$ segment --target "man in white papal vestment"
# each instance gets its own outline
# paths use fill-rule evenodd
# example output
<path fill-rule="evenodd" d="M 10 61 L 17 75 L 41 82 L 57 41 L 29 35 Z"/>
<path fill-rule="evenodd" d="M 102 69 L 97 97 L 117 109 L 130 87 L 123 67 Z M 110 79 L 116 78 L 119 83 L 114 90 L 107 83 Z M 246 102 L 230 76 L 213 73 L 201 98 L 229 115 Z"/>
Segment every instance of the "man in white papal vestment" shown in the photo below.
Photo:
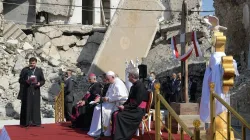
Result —
<path fill-rule="evenodd" d="M 106 94 L 106 96 L 101 98 L 102 102 L 103 100 L 102 106 L 103 126 L 103 131 L 105 136 L 110 136 L 111 134 L 111 127 L 110 122 L 112 113 L 117 110 L 118 110 L 117 106 L 119 106 L 123 104 L 127 99 L 129 94 L 127 89 L 123 81 L 117 77 L 116 77 L 114 72 L 110 71 L 106 73 L 106 77 L 110 85 Z M 101 133 L 101 108 L 100 104 L 95 107 L 91 124 L 90 130 L 88 133 L 88 135 L 95 137 L 95 136 L 99 136 Z M 97 100 L 94 102 L 98 102 L 98 98 Z"/>

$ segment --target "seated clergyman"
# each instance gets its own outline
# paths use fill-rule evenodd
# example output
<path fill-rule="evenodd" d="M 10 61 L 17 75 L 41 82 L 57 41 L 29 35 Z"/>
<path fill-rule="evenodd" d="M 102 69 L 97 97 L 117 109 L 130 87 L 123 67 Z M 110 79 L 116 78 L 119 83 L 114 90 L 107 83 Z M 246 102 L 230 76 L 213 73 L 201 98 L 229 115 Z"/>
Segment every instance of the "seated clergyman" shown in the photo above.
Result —
<path fill-rule="evenodd" d="M 84 130 L 89 130 L 93 114 L 94 106 L 95 108 L 96 104 L 91 104 L 91 101 L 95 101 L 101 94 L 101 90 L 102 86 L 99 82 L 96 81 L 96 75 L 94 74 L 89 74 L 88 79 L 89 83 L 91 83 L 91 85 L 90 85 L 86 95 L 72 108 L 72 127 L 76 127 L 86 129 Z"/>
<path fill-rule="evenodd" d="M 117 111 L 117 106 L 118 106 L 124 102 L 125 102 L 128 96 L 128 92 L 126 87 L 124 83 L 117 77 L 116 77 L 114 72 L 110 71 L 106 73 L 106 77 L 108 81 L 110 84 L 107 92 L 105 97 L 99 98 L 99 99 L 103 101 L 102 106 L 102 117 L 104 129 L 103 131 L 105 136 L 109 136 L 111 135 L 110 130 L 110 123 L 111 115 L 116 109 Z M 88 133 L 88 135 L 95 137 L 95 136 L 99 136 L 101 133 L 101 104 L 100 104 L 95 107 L 91 124 L 90 130 Z"/>
<path fill-rule="evenodd" d="M 129 72 L 129 76 L 128 77 L 130 82 L 133 83 L 132 87 L 131 87 L 129 96 L 127 100 L 123 105 L 119 106 L 119 110 L 113 113 L 112 118 L 112 135 L 113 135 L 112 139 L 115 140 L 128 140 L 132 139 L 132 138 L 140 124 L 144 115 L 145 115 L 148 98 L 148 93 L 146 88 L 143 83 L 139 81 L 139 74 L 136 69 L 134 69 Z"/>

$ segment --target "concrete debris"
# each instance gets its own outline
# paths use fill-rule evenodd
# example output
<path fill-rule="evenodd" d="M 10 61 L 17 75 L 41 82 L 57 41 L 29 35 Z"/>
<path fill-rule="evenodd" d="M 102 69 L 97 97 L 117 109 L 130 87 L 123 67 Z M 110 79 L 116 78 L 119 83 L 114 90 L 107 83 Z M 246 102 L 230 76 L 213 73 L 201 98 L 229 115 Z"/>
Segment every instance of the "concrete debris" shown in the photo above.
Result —
<path fill-rule="evenodd" d="M 77 42 L 76 41 L 76 46 L 81 47 L 83 47 L 87 42 L 88 37 L 84 38 L 80 40 Z"/>
<path fill-rule="evenodd" d="M 55 30 L 51 31 L 45 34 L 50 38 L 53 39 L 54 38 L 59 37 L 64 33 L 62 31 L 58 30 Z"/>
<path fill-rule="evenodd" d="M 5 77 L 0 77 L 0 88 L 4 90 L 7 90 L 9 87 L 9 82 L 7 81 L 9 81 L 8 77 L 4 76 Z"/>
<path fill-rule="evenodd" d="M 60 60 L 60 55 L 58 50 L 57 47 L 53 46 L 55 45 L 49 45 L 51 46 L 48 45 L 44 45 L 46 46 L 42 48 L 42 49 L 45 54 L 45 55 L 58 60 L 59 58 Z M 46 44 L 48 44 L 47 42 Z"/>
<path fill-rule="evenodd" d="M 67 45 L 65 45 L 61 48 L 65 51 L 66 51 L 70 49 L 71 48 Z"/>
<path fill-rule="evenodd" d="M 26 67 L 27 65 L 26 61 L 24 57 L 20 55 L 17 55 L 16 58 L 16 60 L 13 70 L 15 73 L 20 73 L 23 67 L 24 69 L 25 65 Z"/>
<path fill-rule="evenodd" d="M 15 39 L 21 42 L 26 41 L 26 42 L 30 42 L 30 41 L 27 36 L 19 27 L 19 25 L 18 25 L 13 22 L 3 22 L 1 21 L 0 24 L 0 35 L 6 40 L 13 40 Z M 0 20 L 2 20 L 3 20 L 3 15 L 0 14 Z M 3 29 L 3 33 L 2 31 Z"/>
<path fill-rule="evenodd" d="M 56 67 L 60 65 L 60 61 L 54 58 L 50 58 L 49 61 L 49 62 L 51 65 Z"/>
<path fill-rule="evenodd" d="M 13 51 L 19 47 L 19 41 L 17 40 L 8 40 L 7 42 L 6 40 L 6 45 L 7 49 L 12 50 Z"/>
<path fill-rule="evenodd" d="M 43 27 L 39 27 L 38 30 L 37 28 L 38 32 L 45 33 L 45 34 L 50 32 L 56 30 L 54 26 L 41 26 Z"/>
<path fill-rule="evenodd" d="M 76 36 L 60 36 L 62 37 L 52 39 L 52 44 L 56 46 L 57 47 L 61 47 L 66 45 L 70 46 L 71 45 L 77 44 L 76 43 L 78 40 Z"/>
<path fill-rule="evenodd" d="M 46 35 L 42 33 L 36 32 L 35 35 L 35 39 L 37 43 L 41 46 L 42 46 L 46 43 L 50 41 L 50 38 Z"/>
<path fill-rule="evenodd" d="M 92 32 L 93 30 L 93 26 L 91 25 L 75 25 L 73 26 L 61 25 L 56 26 L 64 33 L 68 33 L 71 34 L 69 33 L 73 34 L 71 33 L 82 34 L 88 34 Z"/>
<path fill-rule="evenodd" d="M 18 81 L 21 70 L 26 66 L 28 66 L 28 59 L 31 57 L 36 57 L 38 60 L 37 66 L 42 68 L 46 79 L 46 83 L 41 89 L 41 95 L 42 101 L 41 105 L 42 117 L 54 117 L 54 108 L 50 105 L 54 100 L 55 96 L 58 95 L 60 89 L 60 85 L 58 85 L 59 80 L 61 79 L 59 70 L 62 63 L 67 70 L 69 68 L 77 70 L 77 77 L 76 75 L 77 84 L 75 90 L 76 100 L 80 99 L 83 94 L 83 92 L 87 90 L 88 85 L 86 78 L 83 78 L 83 69 L 76 68 L 78 67 L 82 68 L 84 66 L 81 64 L 77 64 L 77 59 L 79 58 L 82 51 L 86 44 L 90 44 L 88 41 L 89 35 L 84 35 L 85 33 L 87 34 L 91 32 L 89 28 L 85 29 L 81 26 L 72 28 L 73 32 L 69 26 L 63 27 L 63 31 L 57 26 L 44 26 L 33 29 L 34 36 L 31 34 L 26 37 L 33 41 L 31 43 L 24 40 L 22 41 L 15 39 L 4 40 L 0 41 L 0 109 L 0 117 L 11 117 L 17 119 L 20 117 L 20 108 L 16 107 L 21 105 L 18 105 L 19 100 L 16 100 L 19 90 L 19 83 Z M 92 48 L 87 46 L 84 51 L 90 53 L 92 60 L 96 52 L 93 48 L 96 50 L 99 45 L 95 43 L 95 47 Z M 72 34 L 68 36 L 62 34 L 66 32 L 71 32 Z M 77 30 L 81 30 L 76 35 L 74 34 Z M 86 48 L 90 48 L 89 52 Z M 6 109 L 6 111 L 2 112 L 1 111 Z M 96 41 L 100 43 L 100 40 Z"/>
<path fill-rule="evenodd" d="M 3 3 L 1 1 L 0 6 L 0 14 L 4 13 L 3 12 Z"/>
<path fill-rule="evenodd" d="M 23 50 L 31 50 L 29 49 L 33 50 L 34 49 L 33 46 L 32 46 L 27 42 L 25 42 L 22 47 Z"/>

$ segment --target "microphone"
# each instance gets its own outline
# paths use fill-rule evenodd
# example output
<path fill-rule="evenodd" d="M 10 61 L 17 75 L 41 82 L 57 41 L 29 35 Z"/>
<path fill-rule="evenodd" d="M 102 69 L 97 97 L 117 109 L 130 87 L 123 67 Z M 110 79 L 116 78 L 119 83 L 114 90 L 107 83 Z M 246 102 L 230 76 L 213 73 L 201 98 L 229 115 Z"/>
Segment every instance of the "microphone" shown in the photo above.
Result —
<path fill-rule="evenodd" d="M 72 81 L 76 84 L 78 83 L 72 78 L 71 81 Z"/>
<path fill-rule="evenodd" d="M 104 88 L 104 84 L 102 82 L 101 84 L 100 82 L 101 88 Z"/>

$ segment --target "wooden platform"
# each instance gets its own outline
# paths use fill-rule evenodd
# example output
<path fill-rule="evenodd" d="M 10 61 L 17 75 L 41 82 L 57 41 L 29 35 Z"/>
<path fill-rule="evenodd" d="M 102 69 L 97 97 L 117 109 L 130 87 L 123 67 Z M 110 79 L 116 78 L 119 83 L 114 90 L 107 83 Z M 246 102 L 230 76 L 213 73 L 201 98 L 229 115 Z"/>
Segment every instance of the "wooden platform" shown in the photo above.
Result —
<path fill-rule="evenodd" d="M 69 123 L 63 123 L 59 124 L 45 124 L 41 126 L 43 127 L 31 127 L 25 128 L 18 125 L 6 125 L 2 130 L 0 136 L 0 140 L 70 140 L 68 139 L 77 140 L 93 140 L 94 138 L 87 135 L 87 132 L 79 129 L 73 129 L 69 127 Z M 162 132 L 162 139 L 167 140 L 168 135 L 166 132 Z M 151 138 L 154 140 L 155 138 L 154 130 L 151 130 L 150 133 Z M 143 136 L 143 140 L 149 140 L 149 136 L 146 132 Z M 175 140 L 180 140 L 180 135 L 176 134 L 174 134 Z M 189 136 L 185 135 L 184 138 L 186 140 L 190 140 Z M 104 137 L 103 140 L 111 140 L 111 138 L 109 137 Z M 140 137 L 134 136 L 133 139 L 134 140 L 140 139 Z"/>

